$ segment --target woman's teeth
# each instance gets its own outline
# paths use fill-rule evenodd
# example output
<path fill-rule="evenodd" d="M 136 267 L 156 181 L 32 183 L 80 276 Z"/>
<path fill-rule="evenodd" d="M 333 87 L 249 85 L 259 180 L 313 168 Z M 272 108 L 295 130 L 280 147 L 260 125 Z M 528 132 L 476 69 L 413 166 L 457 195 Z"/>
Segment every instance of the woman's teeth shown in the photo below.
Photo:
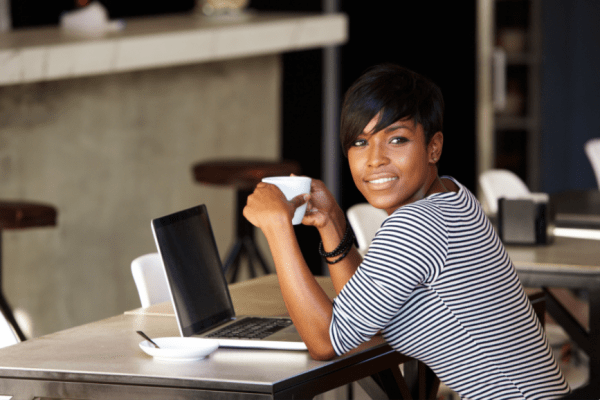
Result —
<path fill-rule="evenodd" d="M 376 184 L 388 182 L 397 179 L 397 177 L 392 177 L 390 178 L 383 178 L 375 180 L 369 181 L 369 183 Z"/>

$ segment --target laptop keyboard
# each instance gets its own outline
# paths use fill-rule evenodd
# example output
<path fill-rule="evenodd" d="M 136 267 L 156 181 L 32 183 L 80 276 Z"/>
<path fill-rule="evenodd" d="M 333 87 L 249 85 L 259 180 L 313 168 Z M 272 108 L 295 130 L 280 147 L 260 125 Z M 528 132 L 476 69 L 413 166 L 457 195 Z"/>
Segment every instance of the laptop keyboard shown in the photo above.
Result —
<path fill-rule="evenodd" d="M 265 318 L 249 317 L 240 320 L 207 335 L 207 337 L 235 338 L 240 339 L 262 339 L 292 324 L 291 319 L 273 318 Z"/>

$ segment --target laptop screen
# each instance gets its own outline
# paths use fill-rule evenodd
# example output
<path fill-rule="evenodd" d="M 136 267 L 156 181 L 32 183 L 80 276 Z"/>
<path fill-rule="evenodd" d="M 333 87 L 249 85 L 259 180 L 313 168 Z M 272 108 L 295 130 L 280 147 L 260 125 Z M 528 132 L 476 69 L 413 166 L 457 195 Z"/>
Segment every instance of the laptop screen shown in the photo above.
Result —
<path fill-rule="evenodd" d="M 212 327 L 217 323 L 227 321 L 234 317 L 234 311 L 216 244 L 205 205 L 201 205 L 159 218 L 154 219 L 152 223 L 155 239 L 163 260 L 182 336 L 188 336 L 199 333 Z"/>

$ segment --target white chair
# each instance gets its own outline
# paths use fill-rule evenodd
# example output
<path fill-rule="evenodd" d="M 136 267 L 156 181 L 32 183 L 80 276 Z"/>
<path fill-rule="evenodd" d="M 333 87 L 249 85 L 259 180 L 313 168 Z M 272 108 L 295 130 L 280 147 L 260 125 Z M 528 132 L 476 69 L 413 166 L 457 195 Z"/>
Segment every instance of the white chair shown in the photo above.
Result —
<path fill-rule="evenodd" d="M 600 138 L 595 138 L 587 141 L 584 146 L 585 151 L 588 158 L 592 166 L 594 172 L 598 187 L 600 190 Z"/>
<path fill-rule="evenodd" d="M 150 253 L 141 256 L 133 260 L 131 264 L 131 269 L 134 281 L 136 285 L 143 309 L 153 304 L 169 301 L 170 297 L 167 281 L 164 272 L 162 264 L 163 263 L 159 253 Z"/>
<path fill-rule="evenodd" d="M 2 348 L 19 343 L 20 341 L 13 329 L 6 319 L 4 315 L 0 311 L 0 348 Z"/>
<path fill-rule="evenodd" d="M 517 175 L 510 171 L 501 169 L 494 169 L 483 172 L 479 177 L 479 181 L 481 189 L 483 193 L 485 204 L 490 214 L 496 215 L 498 210 L 498 200 L 501 198 L 510 198 L 529 197 L 531 193 L 526 185 Z"/>
<path fill-rule="evenodd" d="M 386 211 L 374 207 L 368 203 L 361 203 L 351 206 L 347 211 L 348 220 L 355 234 L 358 245 L 358 250 L 363 257 L 367 252 L 373 238 L 383 222 L 388 215 Z"/>

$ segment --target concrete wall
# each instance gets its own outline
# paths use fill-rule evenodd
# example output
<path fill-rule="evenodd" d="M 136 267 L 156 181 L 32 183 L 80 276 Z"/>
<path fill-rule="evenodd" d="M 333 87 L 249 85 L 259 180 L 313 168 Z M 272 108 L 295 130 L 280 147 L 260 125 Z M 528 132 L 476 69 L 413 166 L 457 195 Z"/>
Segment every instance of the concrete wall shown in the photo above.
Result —
<path fill-rule="evenodd" d="M 223 157 L 260 157 L 275 159 L 279 154 L 280 84 L 281 66 L 277 55 L 216 63 L 0 88 L 0 198 L 45 202 L 57 206 L 59 214 L 57 227 L 3 232 L 3 287 L 10 304 L 29 313 L 33 322 L 33 335 L 37 336 L 111 316 L 141 306 L 131 275 L 130 263 L 136 256 L 156 251 L 150 228 L 152 218 L 201 203 L 207 204 L 222 257 L 227 253 L 233 234 L 234 189 L 201 186 L 192 180 L 191 165 L 198 161 Z"/>

